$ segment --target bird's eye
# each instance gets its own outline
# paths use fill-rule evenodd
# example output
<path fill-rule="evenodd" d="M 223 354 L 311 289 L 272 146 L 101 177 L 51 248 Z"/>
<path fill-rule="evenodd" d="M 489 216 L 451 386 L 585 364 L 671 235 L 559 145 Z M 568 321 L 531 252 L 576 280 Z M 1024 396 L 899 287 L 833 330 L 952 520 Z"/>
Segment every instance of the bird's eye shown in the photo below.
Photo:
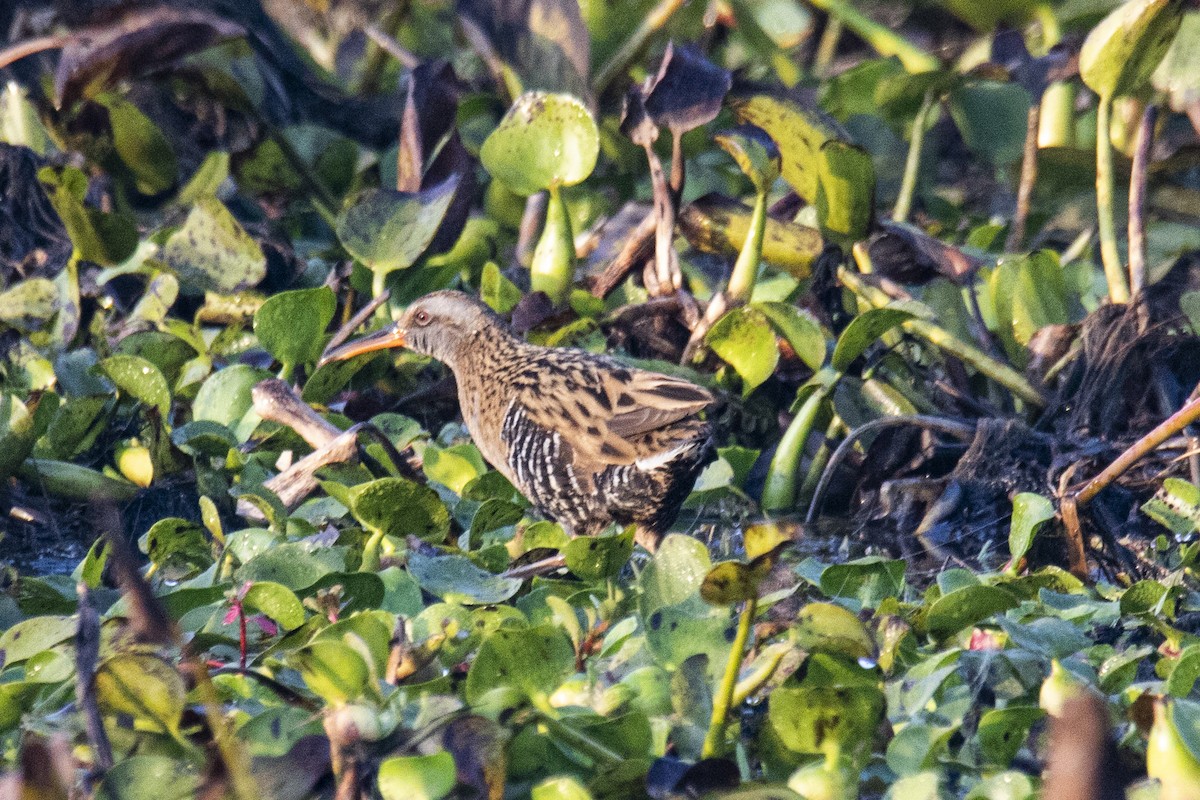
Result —
<path fill-rule="evenodd" d="M 427 311 L 421 310 L 414 315 L 414 321 L 419 325 L 427 325 L 431 320 L 430 314 Z"/>

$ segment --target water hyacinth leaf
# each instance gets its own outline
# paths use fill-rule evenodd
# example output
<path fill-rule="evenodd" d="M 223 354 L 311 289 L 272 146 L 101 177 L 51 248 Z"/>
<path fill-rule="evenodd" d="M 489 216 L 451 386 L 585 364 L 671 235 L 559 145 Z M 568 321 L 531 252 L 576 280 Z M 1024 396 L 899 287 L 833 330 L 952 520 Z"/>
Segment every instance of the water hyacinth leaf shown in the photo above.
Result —
<path fill-rule="evenodd" d="M 154 122 L 132 103 L 115 94 L 106 93 L 98 96 L 97 101 L 107 109 L 114 147 L 118 156 L 133 176 L 137 190 L 143 194 L 152 195 L 164 192 L 174 185 L 177 175 L 177 159 L 171 144 Z"/>
<path fill-rule="evenodd" d="M 760 578 L 748 564 L 734 561 L 727 561 L 716 564 L 705 577 L 700 589 L 700 596 L 708 604 L 718 606 L 728 606 L 743 602 L 757 597 L 757 586 Z"/>
<path fill-rule="evenodd" d="M 450 753 L 445 751 L 429 755 L 391 757 L 383 761 L 379 766 L 377 781 L 380 793 L 385 800 L 439 800 L 449 794 L 457 784 L 455 761 Z"/>
<path fill-rule="evenodd" d="M 835 346 L 831 362 L 832 368 L 843 373 L 861 355 L 884 334 L 915 316 L 911 311 L 895 308 L 879 308 L 866 311 L 855 317 L 842 333 Z"/>
<path fill-rule="evenodd" d="M 729 71 L 717 66 L 703 56 L 699 49 L 692 45 L 677 46 L 669 42 L 658 71 L 647 83 L 644 102 L 645 110 L 657 125 L 669 128 L 676 136 L 712 121 L 721 110 L 724 99 L 730 88 L 732 79 Z"/>
<path fill-rule="evenodd" d="M 217 423 L 232 431 L 239 442 L 246 440 L 262 420 L 253 409 L 252 389 L 258 383 L 271 377 L 270 373 L 242 364 L 236 364 L 215 372 L 205 380 L 198 391 L 192 407 L 192 417 L 194 421 L 209 421 Z"/>
<path fill-rule="evenodd" d="M 527 196 L 549 188 L 577 185 L 590 175 L 595 166 L 599 151 L 599 134 L 594 118 L 581 101 L 571 95 L 533 91 L 522 94 L 514 103 L 498 126 L 485 141 L 480 153 L 481 160 L 487 170 L 513 192 Z"/>
<path fill-rule="evenodd" d="M 521 291 L 515 284 L 502 274 L 498 265 L 493 261 L 489 260 L 484 267 L 481 279 L 480 290 L 480 299 L 499 314 L 506 314 L 514 309 L 523 296 Z"/>
<path fill-rule="evenodd" d="M 299 627 L 305 621 L 305 612 L 300 601 L 292 590 L 280 584 L 267 581 L 259 581 L 251 584 L 241 600 L 248 611 L 264 614 L 286 631 Z"/>
<path fill-rule="evenodd" d="M 874 165 L 870 155 L 865 149 L 846 141 L 832 139 L 821 146 L 818 164 L 818 191 L 815 203 L 819 225 L 825 233 L 841 241 L 857 241 L 865 236 L 873 220 L 875 182 Z"/>
<path fill-rule="evenodd" d="M 270 296 L 255 313 L 253 327 L 261 345 L 283 365 L 309 364 L 319 360 L 324 346 L 323 334 L 334 316 L 337 299 L 327 286 L 314 289 L 286 291 Z"/>
<path fill-rule="evenodd" d="M 691 597 L 697 592 L 712 565 L 707 547 L 701 542 L 693 537 L 670 533 L 663 541 L 650 564 L 641 573 L 639 581 L 639 605 L 644 615 L 661 607 L 678 604 Z"/>
<path fill-rule="evenodd" d="M 186 694 L 186 688 L 182 676 L 169 662 L 154 654 L 128 652 L 115 655 L 105 660 L 98 668 L 95 677 L 96 696 L 101 708 L 111 713 L 129 715 L 142 725 L 164 733 L 177 733 L 183 712 Z"/>
<path fill-rule="evenodd" d="M 194 798 L 201 782 L 199 770 L 188 762 L 163 755 L 134 755 L 119 762 L 105 773 L 95 793 L 96 800 L 190 800 Z"/>
<path fill-rule="evenodd" d="M 692 595 L 682 602 L 649 610 L 643 606 L 641 623 L 646 633 L 646 643 L 657 664 L 669 669 L 677 668 L 689 659 L 699 655 L 704 655 L 710 679 L 720 675 L 730 655 L 730 645 L 736 633 L 737 620 L 730 617 L 728 608 L 706 604 L 698 595 Z"/>
<path fill-rule="evenodd" d="M 781 337 L 785 339 L 799 358 L 813 371 L 819 370 L 824 363 L 828 350 L 828 341 L 824 330 L 819 321 L 808 311 L 783 302 L 757 302 L 752 305 L 765 316 Z"/>
<path fill-rule="evenodd" d="M 180 518 L 168 517 L 154 523 L 142 539 L 141 548 L 160 570 L 174 566 L 186 568 L 193 567 L 198 571 L 212 564 L 213 559 L 210 541 L 206 531 L 198 524 Z"/>
<path fill-rule="evenodd" d="M 77 169 L 69 167 L 57 172 L 50 168 L 44 168 L 39 173 L 39 178 L 46 186 L 51 203 L 58 214 L 76 252 L 80 258 L 105 266 L 115 266 L 133 254 L 138 244 L 136 221 L 132 214 L 125 212 L 108 213 L 84 206 L 83 202 L 88 186 L 87 178 Z"/>
<path fill-rule="evenodd" d="M 449 531 L 450 521 L 449 512 L 433 489 L 401 477 L 381 478 L 352 488 L 350 495 L 350 511 L 358 521 L 370 530 L 387 536 L 400 537 L 411 534 L 424 540 L 434 542 L 443 540 Z"/>
<path fill-rule="evenodd" d="M 1149 79 L 1168 51 L 1181 25 L 1185 3 L 1181 0 L 1132 0 L 1117 7 L 1089 33 L 1080 51 L 1079 62 L 1080 75 L 1084 83 L 1102 97 L 1109 98 L 1138 91 Z"/>
<path fill-rule="evenodd" d="M 983 621 L 994 615 L 1014 608 L 1018 603 L 1017 598 L 1006 590 L 999 587 L 980 584 L 962 587 L 940 597 L 929 606 L 926 621 L 927 630 L 936 638 L 944 638 L 954 634 L 969 626 Z"/>
<path fill-rule="evenodd" d="M 812 602 L 803 607 L 797 615 L 791 629 L 796 646 L 809 652 L 822 652 L 840 655 L 855 659 L 872 657 L 875 652 L 874 640 L 856 615 L 842 606 L 824 602 Z"/>
<path fill-rule="evenodd" d="M 1172 618 L 1175 613 L 1175 601 L 1172 591 L 1162 583 L 1148 579 L 1137 582 L 1123 592 L 1120 599 L 1120 610 L 1123 615 L 1136 614 L 1150 614 L 1161 615 L 1167 618 Z"/>
<path fill-rule="evenodd" d="M 780 174 L 780 156 L 778 146 L 765 131 L 755 125 L 743 125 L 734 129 L 714 135 L 714 141 L 731 156 L 759 193 L 767 192 Z"/>
<path fill-rule="evenodd" d="M 467 442 L 443 448 L 431 444 L 422 452 L 422 469 L 427 478 L 445 486 L 461 496 L 470 482 L 486 473 L 488 469 L 476 446 Z"/>
<path fill-rule="evenodd" d="M 768 720 L 786 749 L 801 753 L 823 754 L 831 750 L 848 755 L 870 745 L 884 708 L 884 697 L 872 672 L 841 661 L 835 656 L 818 653 L 810 657 L 808 670 L 801 681 L 789 681 L 770 694 L 768 704 Z"/>
<path fill-rule="evenodd" d="M 499 629 L 483 641 L 467 675 L 465 694 L 468 702 L 475 703 L 488 692 L 498 687 L 509 687 L 518 691 L 527 698 L 546 698 L 575 670 L 575 653 L 570 641 L 562 630 L 552 625 L 543 625 L 522 630 Z"/>
<path fill-rule="evenodd" d="M 740 201 L 713 193 L 703 196 L 683 207 L 678 218 L 679 229 L 690 245 L 701 251 L 733 256 L 739 252 L 750 230 L 751 208 Z M 819 231 L 814 228 L 768 216 L 763 236 L 762 258 L 772 265 L 786 271 L 795 278 L 802 280 L 810 276 L 813 263 L 824 249 L 824 241 Z"/>
<path fill-rule="evenodd" d="M 989 81 L 970 81 L 956 88 L 951 95 L 949 106 L 950 113 L 968 147 L 996 165 L 1007 165 L 1018 161 L 1022 156 L 1026 134 L 1026 123 L 1031 100 L 1029 93 L 1018 84 Z"/>
<path fill-rule="evenodd" d="M 163 249 L 163 258 L 185 284 L 199 290 L 228 294 L 257 285 L 266 276 L 266 259 L 260 246 L 242 227 L 221 201 L 211 196 L 202 196 L 194 204 L 183 226 L 169 237 Z"/>
<path fill-rule="evenodd" d="M 47 459 L 27 458 L 18 469 L 18 475 L 27 483 L 38 488 L 55 497 L 80 502 L 126 502 L 136 497 L 139 487 L 127 481 L 114 479 L 98 471 L 73 463 Z"/>
<path fill-rule="evenodd" d="M 1185 536 L 1200 530 L 1200 487 L 1179 478 L 1167 478 L 1153 497 L 1141 506 L 1142 512 L 1178 536 Z M 4 415 L 0 411 L 0 419 Z"/>
<path fill-rule="evenodd" d="M 584 580 L 598 580 L 614 577 L 628 562 L 634 547 L 634 535 L 631 529 L 613 536 L 593 537 L 577 537 L 568 542 L 563 552 L 569 570 Z"/>
<path fill-rule="evenodd" d="M 298 671 L 309 689 L 328 703 L 338 706 L 359 698 L 367 692 L 371 674 L 370 669 L 362 654 L 352 646 L 340 640 L 325 639 L 314 641 L 289 656 L 288 663 Z"/>
<path fill-rule="evenodd" d="M 0 393 L 0 480 L 7 480 L 32 451 L 36 440 L 33 417 L 24 404 L 17 396 L 7 393 Z"/>
<path fill-rule="evenodd" d="M 943 6 L 956 17 L 969 25 L 979 33 L 987 33 L 995 30 L 1001 22 L 1018 27 L 1022 26 L 1031 19 L 1038 4 L 1033 0 L 998 0 L 994 2 L 982 3 L 975 0 L 940 0 L 938 4 Z"/>
<path fill-rule="evenodd" d="M 466 556 L 457 554 L 436 555 L 432 556 L 413 551 L 409 554 L 407 566 L 409 572 L 423 590 L 450 602 L 477 604 L 490 604 L 501 603 L 515 595 L 521 586 L 521 580 L 495 575 L 480 568 Z"/>
<path fill-rule="evenodd" d="M 1045 522 L 1055 517 L 1054 504 L 1048 499 L 1036 493 L 1022 492 L 1013 497 L 1013 512 L 1009 536 L 1009 545 L 1010 555 L 1014 563 L 1024 557 L 1028 552 L 1038 531 Z"/>
<path fill-rule="evenodd" d="M 100 362 L 100 368 L 110 378 L 120 391 L 146 405 L 156 409 L 164 420 L 169 415 L 171 398 L 169 387 L 159 368 L 146 359 L 129 355 L 114 355 Z"/>
<path fill-rule="evenodd" d="M 230 154 L 225 151 L 213 151 L 208 154 L 192 176 L 180 190 L 174 202 L 185 207 L 194 204 L 201 196 L 215 196 L 220 187 L 230 177 Z"/>
<path fill-rule="evenodd" d="M 779 357 L 774 330 L 761 311 L 751 305 L 734 309 L 722 316 L 706 335 L 705 342 L 714 352 L 733 367 L 741 377 L 744 383 L 743 396 L 748 395 L 774 373 Z"/>
<path fill-rule="evenodd" d="M 386 189 L 367 189 L 350 200 L 337 217 L 337 238 L 350 254 L 379 275 L 410 267 L 425 250 L 433 239 L 454 198 L 459 182 L 458 176 L 451 176 L 444 181 L 419 192 L 409 193 Z"/>
<path fill-rule="evenodd" d="M 243 564 L 234 575 L 238 583 L 272 582 L 281 584 L 294 591 L 299 591 L 311 586 L 337 569 L 325 560 L 321 560 L 316 554 L 308 552 L 300 543 L 289 542 L 275 544 L 268 549 L 255 555 Z"/>
<path fill-rule="evenodd" d="M 0 325 L 12 327 L 23 332 L 28 332 L 40 329 L 46 324 L 58 309 L 59 291 L 53 282 L 44 278 L 31 278 L 14 284 L 0 294 Z"/>
<path fill-rule="evenodd" d="M 978 735 L 980 750 L 987 763 L 1002 767 L 1008 767 L 1024 744 L 1034 724 L 1043 718 L 1045 714 L 1042 709 L 1032 706 L 1010 706 L 999 709 L 989 709 L 980 717 Z"/>
<path fill-rule="evenodd" d="M 900 596 L 904 588 L 905 564 L 904 560 L 889 560 L 876 557 L 866 557 L 849 563 L 832 565 L 821 571 L 819 578 L 819 585 L 822 592 L 831 597 L 844 597 L 857 599 L 868 607 L 875 607 L 887 597 Z"/>
<path fill-rule="evenodd" d="M 565 776 L 546 779 L 532 788 L 531 793 L 531 800 L 593 800 L 593 794 L 574 777 Z"/>
<path fill-rule="evenodd" d="M 77 623 L 71 616 L 38 616 L 15 623 L 0 635 L 0 651 L 4 652 L 6 666 L 22 662 L 69 639 L 75 635 Z"/>

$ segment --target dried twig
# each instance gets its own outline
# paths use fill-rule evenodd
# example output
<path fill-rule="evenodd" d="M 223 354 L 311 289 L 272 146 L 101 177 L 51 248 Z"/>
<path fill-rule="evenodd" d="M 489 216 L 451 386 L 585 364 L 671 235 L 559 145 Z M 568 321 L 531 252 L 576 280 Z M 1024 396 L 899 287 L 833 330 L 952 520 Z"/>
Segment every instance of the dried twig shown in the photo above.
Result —
<path fill-rule="evenodd" d="M 361 309 L 352 316 L 334 335 L 326 347 L 325 352 L 331 351 L 346 341 L 350 335 L 368 320 L 380 306 L 387 302 L 390 297 L 390 290 L 386 289 L 378 295 L 374 297 Z"/>
<path fill-rule="evenodd" d="M 1038 141 L 1041 113 L 1041 102 L 1035 101 L 1031 105 L 1027 115 L 1027 127 L 1014 216 L 1005 244 L 1005 251 L 1011 253 L 1018 252 L 1024 240 L 1032 195 L 1038 172 Z"/>
<path fill-rule="evenodd" d="M 602 298 L 608 295 L 615 287 L 621 283 L 630 272 L 646 262 L 653 252 L 657 221 L 653 213 L 649 213 L 642 220 L 626 240 L 619 253 L 598 277 L 594 279 L 591 289 L 593 296 Z"/>

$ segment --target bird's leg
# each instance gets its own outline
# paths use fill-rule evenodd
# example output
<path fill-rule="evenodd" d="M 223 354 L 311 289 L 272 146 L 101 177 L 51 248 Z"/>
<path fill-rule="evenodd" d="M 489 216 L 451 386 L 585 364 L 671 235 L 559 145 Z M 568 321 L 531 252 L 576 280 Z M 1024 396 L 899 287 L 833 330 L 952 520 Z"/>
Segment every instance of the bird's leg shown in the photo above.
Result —
<path fill-rule="evenodd" d="M 634 536 L 635 542 L 652 554 L 656 552 L 663 538 L 663 534 L 649 529 L 640 524 L 636 527 Z"/>

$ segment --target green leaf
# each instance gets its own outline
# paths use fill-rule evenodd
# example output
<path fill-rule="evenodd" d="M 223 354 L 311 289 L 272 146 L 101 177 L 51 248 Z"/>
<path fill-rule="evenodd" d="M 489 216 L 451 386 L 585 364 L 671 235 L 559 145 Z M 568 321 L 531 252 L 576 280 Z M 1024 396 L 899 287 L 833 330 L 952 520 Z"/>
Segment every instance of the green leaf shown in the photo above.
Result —
<path fill-rule="evenodd" d="M 376 273 L 383 274 L 410 267 L 424 251 L 433 239 L 453 199 L 458 186 L 458 178 L 452 176 L 441 183 L 413 194 L 387 189 L 368 189 L 349 200 L 337 218 L 337 237 L 349 253 Z"/>
<path fill-rule="evenodd" d="M 39 178 L 47 185 L 51 202 L 61 219 L 80 258 L 106 266 L 115 266 L 133 254 L 139 243 L 135 216 L 126 212 L 107 213 L 84 206 L 83 200 L 87 190 L 87 178 L 77 168 L 69 167 L 57 172 L 47 167 L 39 172 Z"/>
<path fill-rule="evenodd" d="M 164 733 L 177 733 L 184 709 L 186 688 L 182 677 L 170 662 L 154 654 L 129 652 L 116 654 L 99 665 L 95 677 L 96 694 L 100 707 L 110 713 L 131 715 L 139 724 Z"/>
<path fill-rule="evenodd" d="M 1200 487 L 1181 478 L 1166 478 L 1153 497 L 1140 507 L 1143 512 L 1177 536 L 1186 536 L 1200 530 Z M 1 476 L 4 469 L 0 469 Z"/>
<path fill-rule="evenodd" d="M 1023 492 L 1013 497 L 1013 513 L 1009 536 L 1009 544 L 1010 556 L 1014 564 L 1027 554 L 1038 531 L 1044 522 L 1054 518 L 1055 512 L 1053 503 L 1048 499 L 1035 493 Z"/>
<path fill-rule="evenodd" d="M 591 581 L 614 577 L 628 562 L 634 548 L 634 535 L 631 529 L 616 535 L 606 536 L 577 537 L 568 542 L 563 552 L 568 569 L 582 579 Z"/>
<path fill-rule="evenodd" d="M 6 666 L 22 662 L 41 652 L 69 639 L 75 635 L 77 624 L 73 618 L 64 616 L 38 616 L 17 623 L 0 634 L 0 652 L 4 653 Z"/>
<path fill-rule="evenodd" d="M 848 563 L 831 565 L 820 573 L 819 582 L 821 591 L 828 596 L 857 598 L 865 607 L 876 607 L 886 598 L 900 596 L 904 586 L 905 564 L 904 560 L 889 560 L 876 557 L 865 557 Z"/>
<path fill-rule="evenodd" d="M 27 458 L 18 469 L 19 476 L 26 482 L 56 497 L 81 502 L 126 502 L 137 495 L 139 487 L 127 481 L 111 478 L 100 472 L 74 463 L 45 459 Z"/>
<path fill-rule="evenodd" d="M 408 571 L 424 591 L 449 601 L 473 604 L 492 604 L 504 602 L 515 595 L 522 585 L 520 580 L 492 574 L 480 568 L 466 556 L 455 554 L 429 556 L 413 551 L 408 558 Z"/>
<path fill-rule="evenodd" d="M 517 690 L 528 698 L 547 698 L 574 670 L 575 652 L 567 636 L 557 626 L 543 625 L 522 630 L 500 629 L 488 636 L 481 645 L 467 675 L 465 694 L 468 702 L 475 703 L 488 692 L 499 687 L 509 687 Z"/>
<path fill-rule="evenodd" d="M 581 101 L 571 95 L 533 91 L 519 96 L 498 126 L 485 141 L 480 152 L 481 161 L 487 170 L 513 192 L 527 196 L 554 186 L 571 186 L 582 182 L 594 169 L 599 151 L 599 133 L 592 115 Z"/>
<path fill-rule="evenodd" d="M 884 708 L 884 698 L 873 673 L 839 657 L 818 653 L 811 656 L 802 680 L 791 680 L 771 693 L 768 704 L 769 722 L 783 745 L 790 750 L 800 753 L 824 754 L 834 749 L 847 755 L 870 746 Z"/>
<path fill-rule="evenodd" d="M 181 206 L 188 206 L 194 204 L 201 196 L 215 196 L 221 185 L 230 177 L 230 156 L 228 152 L 222 151 L 214 151 L 208 153 L 196 171 L 180 191 L 174 202 Z"/>
<path fill-rule="evenodd" d="M 981 753 L 987 763 L 1007 768 L 1025 743 L 1033 725 L 1046 715 L 1041 708 L 1030 706 L 1008 706 L 1000 709 L 993 708 L 984 712 L 978 724 L 978 739 Z"/>
<path fill-rule="evenodd" d="M 825 331 L 816 318 L 808 311 L 783 302 L 757 302 L 752 305 L 766 317 L 779 335 L 785 339 L 800 359 L 813 371 L 819 370 L 824 363 L 828 349 Z"/>
<path fill-rule="evenodd" d="M 547 779 L 533 787 L 531 791 L 531 800 L 592 800 L 593 796 L 576 778 L 567 776 Z"/>
<path fill-rule="evenodd" d="M 378 776 L 378 788 L 384 800 L 438 800 L 448 795 L 454 788 L 457 782 L 455 760 L 449 752 L 443 751 L 431 755 L 419 756 L 404 756 L 388 758 L 379 765 Z"/>
<path fill-rule="evenodd" d="M 33 417 L 18 397 L 8 393 L 0 393 L 0 482 L 10 477 L 32 451 L 36 440 Z"/>
<path fill-rule="evenodd" d="M 731 156 L 759 193 L 767 192 L 780 174 L 781 169 L 779 149 L 773 140 L 762 129 L 752 125 L 747 125 L 715 135 L 713 140 Z"/>
<path fill-rule="evenodd" d="M 779 353 L 774 331 L 763 312 L 752 306 L 744 306 L 728 312 L 716 322 L 706 335 L 705 342 L 719 356 L 733 367 L 744 381 L 743 395 L 747 396 L 773 374 L 779 358 Z"/>
<path fill-rule="evenodd" d="M 293 630 L 303 624 L 306 615 L 301 603 L 292 590 L 280 584 L 267 581 L 259 581 L 251 584 L 242 601 L 247 609 L 264 614 L 286 631 Z"/>
<path fill-rule="evenodd" d="M 286 291 L 270 296 L 255 313 L 253 327 L 261 345 L 283 365 L 311 364 L 319 360 L 324 347 L 324 332 L 332 320 L 336 307 L 336 298 L 327 286 L 314 289 Z"/>
<path fill-rule="evenodd" d="M 404 478 L 392 477 L 380 479 L 353 487 L 350 493 L 350 509 L 355 518 L 372 532 L 381 533 L 386 536 L 401 537 L 411 534 L 434 543 L 445 539 L 450 527 L 449 512 L 434 490 Z"/>
<path fill-rule="evenodd" d="M 234 574 L 238 583 L 276 582 L 294 591 L 305 589 L 335 570 L 328 562 L 320 559 L 315 554 L 308 552 L 300 543 L 289 542 L 278 544 L 254 556 Z"/>
<path fill-rule="evenodd" d="M 885 333 L 915 316 L 911 311 L 895 308 L 877 308 L 867 310 L 854 318 L 838 338 L 831 361 L 832 367 L 839 372 L 845 372 L 849 366 Z"/>
<path fill-rule="evenodd" d="M 480 285 L 480 298 L 497 313 L 506 314 L 512 310 L 522 298 L 522 294 L 519 288 L 501 273 L 499 266 L 493 261 L 489 261 L 484 265 Z"/>
<path fill-rule="evenodd" d="M 267 372 L 242 364 L 236 364 L 215 372 L 207 378 L 200 388 L 193 403 L 192 415 L 194 421 L 212 421 L 224 426 L 233 432 L 239 442 L 247 440 L 262 420 L 253 409 L 252 389 L 258 382 L 273 377 Z"/>
<path fill-rule="evenodd" d="M 1168 51 L 1182 22 L 1184 7 L 1182 0 L 1129 0 L 1116 8 L 1089 33 L 1080 51 L 1079 63 L 1080 75 L 1084 83 L 1099 95 L 1109 98 L 1138 91 L 1148 80 Z"/>
<path fill-rule="evenodd" d="M 1028 112 L 1033 99 L 1020 84 L 981 80 L 967 82 L 955 88 L 950 97 L 949 111 L 967 146 L 972 150 L 996 165 L 1005 166 L 1019 161 L 1022 157 L 1026 135 Z"/>
<path fill-rule="evenodd" d="M 145 359 L 136 356 L 124 355 L 114 355 L 100 362 L 100 367 L 120 390 L 142 403 L 156 409 L 163 420 L 168 418 L 170 410 L 171 396 L 166 380 L 157 366 Z"/>
<path fill-rule="evenodd" d="M 177 162 L 175 153 L 170 143 L 159 128 L 132 103 L 112 93 L 103 93 L 95 99 L 108 110 L 114 148 L 126 167 L 132 173 L 138 192 L 149 195 L 159 194 L 169 189 L 174 185 L 177 175 Z"/>
<path fill-rule="evenodd" d="M 299 672 L 309 689 L 328 703 L 337 706 L 359 698 L 367 692 L 371 675 L 369 667 L 362 654 L 352 646 L 340 640 L 327 639 L 315 641 L 290 655 L 287 662 Z"/>
<path fill-rule="evenodd" d="M 937 638 L 944 638 L 995 615 L 1016 607 L 1018 602 L 1016 597 L 1004 589 L 994 586 L 979 584 L 962 587 L 940 597 L 929 606 L 926 622 L 930 634 Z"/>
<path fill-rule="evenodd" d="M 51 319 L 58 309 L 59 301 L 59 291 L 53 282 L 45 278 L 31 278 L 14 284 L 0 294 L 0 324 L 9 326 L 26 333 L 40 329 Z"/>
<path fill-rule="evenodd" d="M 824 652 L 856 659 L 872 657 L 875 652 L 875 645 L 871 636 L 856 615 L 842 606 L 823 602 L 814 602 L 806 605 L 798 613 L 792 627 L 795 646 L 809 652 Z"/>
<path fill-rule="evenodd" d="M 202 196 L 194 204 L 183 226 L 169 237 L 163 249 L 163 258 L 184 283 L 200 290 L 227 294 L 258 285 L 266 275 L 266 259 L 260 246 L 243 228 L 224 205 L 213 196 Z"/>
<path fill-rule="evenodd" d="M 120 761 L 105 773 L 96 792 L 96 800 L 192 800 L 201 784 L 199 770 L 190 762 L 161 755 L 134 755 Z"/>
<path fill-rule="evenodd" d="M 743 602 L 757 597 L 758 576 L 746 562 L 726 561 L 715 565 L 705 577 L 700 589 L 700 596 L 707 604 L 719 606 L 728 606 Z"/>

